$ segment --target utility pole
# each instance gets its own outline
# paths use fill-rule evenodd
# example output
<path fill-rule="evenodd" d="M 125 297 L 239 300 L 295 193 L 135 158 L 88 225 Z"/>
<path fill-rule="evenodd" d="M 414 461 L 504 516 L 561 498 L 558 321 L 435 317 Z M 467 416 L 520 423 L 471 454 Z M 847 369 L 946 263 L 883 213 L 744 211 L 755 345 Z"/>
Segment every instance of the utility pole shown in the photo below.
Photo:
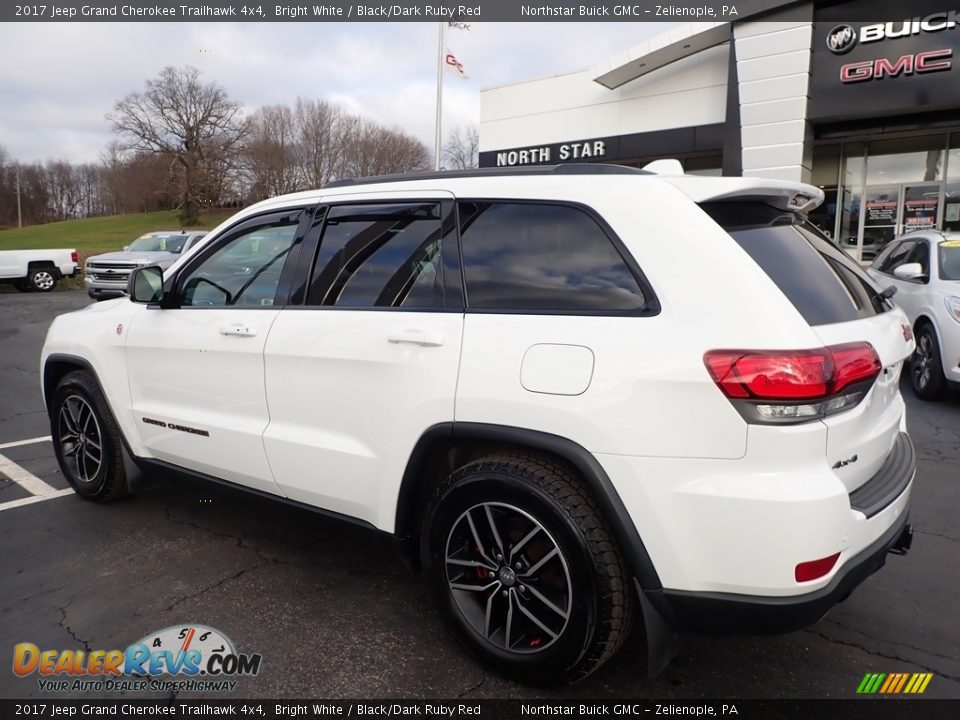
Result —
<path fill-rule="evenodd" d="M 16 175 L 15 173 L 16 182 L 15 186 L 16 190 L 17 214 L 18 228 L 22 228 L 21 202 L 20 179 L 20 173 L 19 162 L 16 165 Z"/>

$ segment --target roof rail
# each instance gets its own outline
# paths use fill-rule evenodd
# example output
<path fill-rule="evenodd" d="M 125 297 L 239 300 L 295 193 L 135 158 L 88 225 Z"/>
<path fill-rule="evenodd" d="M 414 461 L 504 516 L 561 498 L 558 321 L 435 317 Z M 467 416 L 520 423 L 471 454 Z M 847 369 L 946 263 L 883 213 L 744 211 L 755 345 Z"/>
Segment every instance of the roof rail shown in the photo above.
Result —
<path fill-rule="evenodd" d="M 462 170 L 436 171 L 425 171 L 377 176 L 341 179 L 329 182 L 322 188 L 332 188 L 367 184 L 453 178 L 491 177 L 521 175 L 648 175 L 652 173 L 638 168 L 620 165 L 600 163 L 569 163 L 563 164 L 510 167 L 481 168 Z"/>

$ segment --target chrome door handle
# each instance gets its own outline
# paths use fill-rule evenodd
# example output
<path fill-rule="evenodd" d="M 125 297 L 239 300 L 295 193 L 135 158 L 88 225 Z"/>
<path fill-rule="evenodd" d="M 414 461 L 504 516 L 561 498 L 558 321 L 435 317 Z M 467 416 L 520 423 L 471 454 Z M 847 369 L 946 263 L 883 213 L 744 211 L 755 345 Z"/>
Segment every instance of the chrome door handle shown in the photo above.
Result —
<path fill-rule="evenodd" d="M 442 335 L 415 330 L 404 330 L 390 333 L 387 337 L 388 342 L 395 344 L 403 343 L 418 345 L 424 347 L 438 347 L 443 345 L 445 341 Z"/>
<path fill-rule="evenodd" d="M 251 337 L 255 337 L 257 333 L 256 329 L 242 324 L 230 324 L 220 328 L 219 333 L 228 336 Z"/>

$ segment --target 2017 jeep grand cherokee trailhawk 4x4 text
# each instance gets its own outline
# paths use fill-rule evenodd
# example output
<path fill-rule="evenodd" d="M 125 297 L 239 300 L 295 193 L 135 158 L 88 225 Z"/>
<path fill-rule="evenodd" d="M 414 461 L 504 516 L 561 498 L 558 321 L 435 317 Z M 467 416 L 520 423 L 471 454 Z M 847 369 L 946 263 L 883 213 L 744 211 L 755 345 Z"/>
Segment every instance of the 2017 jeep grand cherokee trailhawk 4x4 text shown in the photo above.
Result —
<path fill-rule="evenodd" d="M 635 616 L 645 624 L 653 671 L 668 659 L 673 630 L 778 631 L 813 623 L 909 540 L 908 509 L 915 464 L 898 386 L 901 365 L 915 348 L 906 318 L 852 260 L 806 225 L 802 215 L 823 197 L 811 186 L 756 179 L 691 177 L 607 166 L 574 166 L 353 180 L 253 205 L 213 231 L 204 244 L 168 269 L 135 269 L 126 299 L 109 301 L 54 320 L 41 361 L 54 445 L 64 473 L 80 496 L 105 501 L 123 496 L 140 471 L 212 478 L 354 520 L 412 542 L 445 621 L 470 652 L 505 674 L 528 681 L 578 680 L 618 650 Z"/>

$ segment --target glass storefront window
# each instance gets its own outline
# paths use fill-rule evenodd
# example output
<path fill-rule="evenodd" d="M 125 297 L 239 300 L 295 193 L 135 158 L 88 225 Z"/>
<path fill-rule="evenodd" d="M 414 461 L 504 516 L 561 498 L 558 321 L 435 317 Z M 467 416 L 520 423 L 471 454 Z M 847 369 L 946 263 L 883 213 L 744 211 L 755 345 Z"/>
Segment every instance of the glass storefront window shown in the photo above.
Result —
<path fill-rule="evenodd" d="M 860 210 L 863 184 L 864 162 L 864 143 L 849 143 L 844 146 L 843 170 L 841 176 L 841 191 L 838 202 L 840 217 L 838 233 L 836 241 L 840 246 L 849 252 L 856 254 L 860 227 Z"/>
<path fill-rule="evenodd" d="M 836 228 L 836 222 L 838 202 L 837 185 L 840 166 L 840 144 L 817 146 L 813 149 L 811 183 L 823 190 L 825 197 L 823 203 L 810 213 L 808 219 L 827 237 L 832 239 Z"/>
<path fill-rule="evenodd" d="M 867 176 L 867 184 L 872 185 L 927 181 L 937 181 L 942 179 L 944 149 L 946 142 L 945 136 L 940 135 L 877 141 L 871 142 L 868 147 Z"/>
<path fill-rule="evenodd" d="M 949 183 L 945 184 L 944 201 L 943 222 L 942 226 L 943 230 L 956 232 L 960 230 L 960 183 Z"/>
<path fill-rule="evenodd" d="M 946 173 L 948 181 L 960 181 L 960 132 L 950 134 L 950 148 L 948 153 Z"/>
<path fill-rule="evenodd" d="M 843 145 L 839 190 L 837 194 L 837 243 L 865 263 L 871 261 L 892 238 L 910 231 L 935 227 L 960 230 L 960 132 L 954 137 L 953 148 L 947 151 L 947 136 L 943 134 L 847 143 Z M 828 156 L 823 177 L 830 172 L 831 164 Z"/>

